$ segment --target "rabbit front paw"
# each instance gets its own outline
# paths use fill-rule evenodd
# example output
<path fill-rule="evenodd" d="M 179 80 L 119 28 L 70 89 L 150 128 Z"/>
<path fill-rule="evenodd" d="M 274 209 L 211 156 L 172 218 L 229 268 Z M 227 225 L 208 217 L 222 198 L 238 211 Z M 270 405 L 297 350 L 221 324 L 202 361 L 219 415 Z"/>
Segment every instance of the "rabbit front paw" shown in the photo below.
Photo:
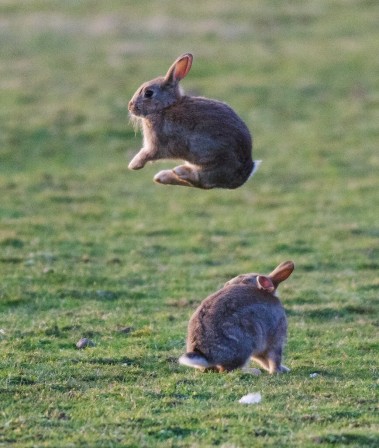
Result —
<path fill-rule="evenodd" d="M 137 170 L 142 169 L 145 165 L 150 159 L 150 154 L 146 153 L 142 148 L 138 154 L 132 159 L 128 166 L 129 169 L 133 170 Z"/>

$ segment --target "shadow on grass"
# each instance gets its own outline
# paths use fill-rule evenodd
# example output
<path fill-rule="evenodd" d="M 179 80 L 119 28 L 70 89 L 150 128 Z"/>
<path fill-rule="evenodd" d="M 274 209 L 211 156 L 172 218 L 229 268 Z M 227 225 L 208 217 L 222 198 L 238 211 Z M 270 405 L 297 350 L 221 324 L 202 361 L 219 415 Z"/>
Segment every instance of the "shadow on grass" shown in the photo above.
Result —
<path fill-rule="evenodd" d="M 177 426 L 172 426 L 174 427 L 168 427 L 164 429 L 148 431 L 148 434 L 158 440 L 165 440 L 173 438 L 179 438 L 181 439 L 186 437 L 194 433 L 195 431 L 190 429 Z"/>
<path fill-rule="evenodd" d="M 350 433 L 335 434 L 331 433 L 323 436 L 313 438 L 312 441 L 316 444 L 341 445 L 346 446 L 351 445 L 363 447 L 377 447 L 379 442 L 379 437 L 374 435 L 370 436 L 366 435 Z"/>
<path fill-rule="evenodd" d="M 373 315 L 375 311 L 374 307 L 368 306 L 348 306 L 337 309 L 328 307 L 302 311 L 292 310 L 285 310 L 289 316 L 302 316 L 314 320 L 320 320 L 324 321 L 351 317 L 353 315 Z"/>
<path fill-rule="evenodd" d="M 124 291 L 98 290 L 88 290 L 64 289 L 56 292 L 60 299 L 67 299 L 91 300 L 108 301 L 112 301 L 116 300 L 127 293 Z"/>
<path fill-rule="evenodd" d="M 1 309 L 28 307 L 30 312 L 39 311 L 43 310 L 44 311 L 51 309 L 56 308 L 56 302 L 49 299 L 72 300 L 92 300 L 102 302 L 112 302 L 121 299 L 123 300 L 124 304 L 129 300 L 133 300 L 133 301 L 146 298 L 146 294 L 138 291 L 114 290 L 91 290 L 85 289 L 81 290 L 77 289 L 64 289 L 49 293 L 29 291 L 22 292 L 22 296 L 9 296 L 4 294 L 1 301 Z"/>
<path fill-rule="evenodd" d="M 11 256 L 9 257 L 1 257 L 0 259 L 0 263 L 15 264 L 19 264 L 24 262 L 25 260 L 25 259 L 21 257 L 17 257 Z"/>
<path fill-rule="evenodd" d="M 99 358 L 81 359 L 75 358 L 77 359 L 72 359 L 71 362 L 75 364 L 79 363 L 83 364 L 102 365 L 123 365 L 121 364 L 133 365 L 135 366 L 139 364 L 133 359 L 125 357 L 120 357 L 122 358 Z"/>

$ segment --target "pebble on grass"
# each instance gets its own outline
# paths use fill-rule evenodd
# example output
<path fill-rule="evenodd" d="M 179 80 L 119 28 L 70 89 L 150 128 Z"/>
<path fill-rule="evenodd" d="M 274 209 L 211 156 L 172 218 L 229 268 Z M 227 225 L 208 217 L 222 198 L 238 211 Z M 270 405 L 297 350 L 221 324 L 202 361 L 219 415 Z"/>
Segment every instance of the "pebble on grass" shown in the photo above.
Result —
<path fill-rule="evenodd" d="M 134 329 L 134 328 L 130 326 L 126 326 L 126 327 L 119 328 L 117 331 L 120 333 L 128 334 L 129 333 L 133 331 Z"/>
<path fill-rule="evenodd" d="M 257 404 L 261 402 L 262 398 L 260 393 L 259 392 L 255 393 L 250 393 L 240 398 L 239 403 L 246 404 Z"/>
<path fill-rule="evenodd" d="M 79 349 L 83 349 L 87 347 L 94 347 L 95 345 L 95 343 L 91 340 L 87 338 L 82 338 L 76 343 L 76 347 Z"/>

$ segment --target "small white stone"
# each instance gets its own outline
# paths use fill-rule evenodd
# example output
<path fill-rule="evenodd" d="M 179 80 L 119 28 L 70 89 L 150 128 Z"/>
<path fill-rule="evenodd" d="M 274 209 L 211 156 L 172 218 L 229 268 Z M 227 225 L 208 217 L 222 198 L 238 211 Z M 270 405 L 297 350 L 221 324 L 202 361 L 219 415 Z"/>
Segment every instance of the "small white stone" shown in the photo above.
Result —
<path fill-rule="evenodd" d="M 77 342 L 76 347 L 79 349 L 83 349 L 87 347 L 94 347 L 95 345 L 95 343 L 91 340 L 87 338 L 82 338 Z"/>
<path fill-rule="evenodd" d="M 320 374 L 316 373 L 312 373 L 308 376 L 311 378 L 315 378 Z"/>
<path fill-rule="evenodd" d="M 260 393 L 259 392 L 255 393 L 250 393 L 240 398 L 239 403 L 246 404 L 256 404 L 260 403 L 262 398 Z"/>

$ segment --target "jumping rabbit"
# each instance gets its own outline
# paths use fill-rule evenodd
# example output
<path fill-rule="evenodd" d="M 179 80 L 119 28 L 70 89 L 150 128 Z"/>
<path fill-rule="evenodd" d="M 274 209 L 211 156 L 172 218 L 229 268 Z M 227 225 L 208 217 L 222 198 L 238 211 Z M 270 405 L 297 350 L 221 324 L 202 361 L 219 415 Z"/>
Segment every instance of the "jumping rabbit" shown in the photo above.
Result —
<path fill-rule="evenodd" d="M 179 363 L 188 366 L 204 370 L 228 371 L 245 366 L 250 357 L 271 374 L 290 371 L 282 363 L 282 351 L 287 337 L 287 322 L 285 312 L 281 303 L 276 295 L 276 291 L 279 284 L 290 276 L 294 269 L 294 264 L 291 260 L 280 264 L 272 273 L 267 276 L 253 273 L 239 275 L 226 283 L 224 287 L 204 300 L 195 311 L 188 324 L 187 353 L 179 357 Z"/>
<path fill-rule="evenodd" d="M 187 162 L 170 170 L 163 170 L 155 175 L 154 181 L 161 184 L 188 186 L 205 189 L 220 188 L 234 189 L 242 185 L 260 164 L 252 161 L 252 138 L 246 125 L 236 113 L 225 103 L 207 98 L 184 95 L 178 83 L 189 73 L 192 63 L 193 57 L 189 52 L 179 57 L 172 65 L 165 76 L 156 78 L 141 85 L 130 101 L 128 107 L 132 120 L 143 129 L 143 147 L 129 163 L 129 169 L 136 170 L 143 168 L 147 162 L 162 159 L 181 159 Z"/>

